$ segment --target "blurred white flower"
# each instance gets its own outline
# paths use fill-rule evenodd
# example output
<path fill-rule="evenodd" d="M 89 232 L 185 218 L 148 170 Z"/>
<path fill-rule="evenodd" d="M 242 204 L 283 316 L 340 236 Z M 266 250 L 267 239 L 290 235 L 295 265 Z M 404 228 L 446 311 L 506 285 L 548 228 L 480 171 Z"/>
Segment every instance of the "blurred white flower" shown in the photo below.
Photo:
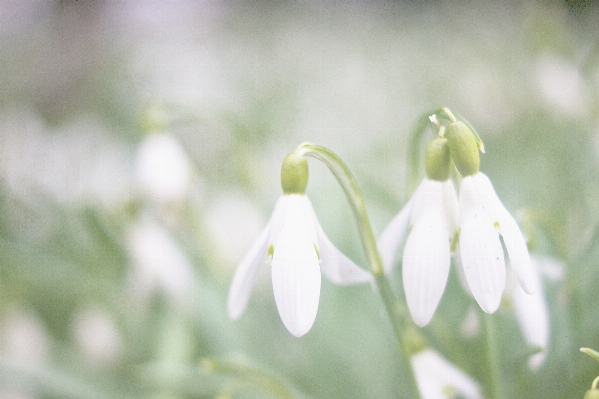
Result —
<path fill-rule="evenodd" d="M 464 319 L 460 325 L 460 332 L 463 337 L 467 339 L 471 339 L 475 337 L 480 333 L 481 329 L 481 325 L 480 314 L 475 304 L 469 307 Z M 460 280 L 462 279 L 460 276 Z"/>
<path fill-rule="evenodd" d="M 8 312 L 0 324 L 0 352 L 2 361 L 13 365 L 18 369 L 25 368 L 30 369 L 44 364 L 49 360 L 50 344 L 50 337 L 41 319 L 34 313 L 27 309 L 18 308 Z M 11 386 L 11 378 L 5 380 L 0 377 L 0 398 L 7 399 L 34 399 L 38 397 L 34 388 L 18 382 Z"/>
<path fill-rule="evenodd" d="M 458 397 L 463 397 L 466 399 L 479 399 L 483 398 L 479 385 L 475 380 L 444 358 L 438 353 L 432 349 L 428 348 L 413 355 L 410 360 L 413 367 L 418 388 L 423 399 L 450 399 Z"/>
<path fill-rule="evenodd" d="M 50 195 L 60 203 L 70 205 L 86 202 L 107 206 L 120 204 L 128 198 L 130 177 L 126 161 L 127 157 L 121 143 L 110 138 L 100 122 L 88 117 L 74 120 L 53 130 L 46 126 L 44 122 L 37 114 L 21 110 L 3 113 L 0 117 L 0 152 L 2 156 L 0 163 L 0 176 L 6 183 L 10 190 L 27 201 L 34 201 L 41 193 Z"/>
<path fill-rule="evenodd" d="M 388 274 L 394 266 L 396 254 L 410 228 L 403 255 L 402 267 L 403 283 L 409 310 L 416 324 L 422 327 L 429 323 L 437 307 L 446 285 L 450 267 L 451 241 L 457 231 L 457 214 L 458 202 L 454 187 L 450 180 L 438 181 L 425 178 L 419 186 L 411 199 L 385 229 L 378 240 L 378 245 L 385 270 Z"/>
<path fill-rule="evenodd" d="M 540 276 L 540 272 L 547 269 L 549 273 L 553 273 L 557 269 L 563 269 L 563 265 L 559 261 L 549 258 L 532 256 L 531 261 L 532 270 L 533 270 L 531 283 L 535 293 L 531 295 L 527 294 L 515 282 L 512 284 L 512 290 L 514 309 L 516 317 L 525 340 L 530 345 L 534 347 L 539 347 L 541 351 L 531 356 L 528 361 L 528 365 L 531 370 L 536 370 L 540 368 L 545 360 L 550 338 L 550 322 L 548 306 L 545 299 L 543 287 Z"/>
<path fill-rule="evenodd" d="M 123 351 L 123 341 L 110 315 L 103 311 L 95 309 L 86 309 L 80 311 L 76 314 L 72 325 L 74 337 L 76 342 L 84 354 L 95 363 L 102 365 L 108 365 L 113 364 L 121 358 Z"/>
<path fill-rule="evenodd" d="M 585 85 L 581 73 L 575 65 L 559 58 L 553 57 L 545 56 L 539 60 L 536 71 L 538 81 L 544 100 L 565 114 L 570 115 L 579 115 L 584 112 L 588 108 L 584 89 Z"/>
<path fill-rule="evenodd" d="M 264 221 L 258 210 L 243 194 L 233 191 L 227 191 L 224 194 L 212 197 L 211 203 L 207 206 L 205 219 L 206 227 L 210 231 L 215 249 L 214 254 L 223 260 L 223 264 L 230 264 L 236 262 L 244 255 L 244 248 L 247 248 L 255 239 L 263 228 Z"/>
<path fill-rule="evenodd" d="M 459 220 L 460 232 L 459 241 L 461 262 L 468 285 L 474 297 L 484 311 L 488 313 L 494 313 L 499 306 L 506 281 L 506 274 L 503 250 L 499 236 L 501 235 L 510 258 L 511 265 L 518 279 L 520 286 L 528 293 L 534 293 L 533 278 L 533 273 L 525 240 L 519 228 L 514 219 L 505 208 L 497 196 L 488 177 L 481 172 L 461 179 L 459 202 Z"/>
<path fill-rule="evenodd" d="M 42 364 L 48 360 L 49 350 L 49 337 L 45 327 L 41 319 L 34 313 L 26 309 L 15 309 L 6 315 L 1 326 L 0 335 L 0 350 L 4 356 L 17 359 L 34 364 Z"/>
<path fill-rule="evenodd" d="M 195 278 L 192 266 L 178 246 L 166 231 L 153 221 L 142 219 L 131 227 L 128 238 L 128 246 L 133 267 L 131 272 L 130 281 L 132 294 L 146 302 L 156 289 L 160 289 L 166 293 L 169 298 L 181 303 L 189 299 L 193 290 Z"/>
<path fill-rule="evenodd" d="M 175 201 L 183 199 L 188 192 L 191 176 L 191 167 L 186 154 L 176 139 L 167 133 L 153 133 L 144 138 L 138 149 L 136 161 L 136 174 L 142 188 L 150 195 L 164 201 Z"/>
<path fill-rule="evenodd" d="M 242 261 L 236 272 L 230 289 L 228 301 L 228 311 L 231 318 L 236 319 L 242 315 L 247 305 L 255 279 L 261 265 L 268 259 L 272 266 L 272 281 L 275 300 L 281 319 L 288 330 L 295 336 L 300 337 L 310 330 L 315 320 L 319 302 L 321 282 L 321 272 L 335 284 L 351 284 L 369 281 L 371 276 L 352 262 L 335 247 L 326 236 L 319 223 L 308 198 L 300 194 L 287 194 L 280 197 L 269 222 Z"/>

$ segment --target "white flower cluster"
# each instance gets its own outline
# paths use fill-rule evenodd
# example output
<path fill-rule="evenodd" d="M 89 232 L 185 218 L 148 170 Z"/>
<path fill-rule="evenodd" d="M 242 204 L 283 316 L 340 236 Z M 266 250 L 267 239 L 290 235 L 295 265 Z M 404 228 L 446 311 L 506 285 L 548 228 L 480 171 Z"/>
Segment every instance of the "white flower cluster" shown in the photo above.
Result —
<path fill-rule="evenodd" d="M 466 125 L 455 121 L 447 130 L 446 138 L 442 138 L 441 146 L 434 140 L 438 149 L 450 155 L 462 177 L 458 199 L 448 173 L 440 173 L 438 169 L 448 170 L 450 166 L 448 159 L 427 150 L 427 175 L 403 210 L 393 219 L 380 236 L 378 243 L 386 272 L 390 272 L 395 263 L 396 254 L 405 240 L 402 263 L 403 284 L 409 309 L 416 324 L 422 327 L 429 323 L 438 305 L 448 278 L 452 246 L 459 254 L 464 274 L 471 292 L 482 309 L 488 313 L 494 313 L 498 309 L 506 283 L 505 259 L 500 237 L 502 237 L 513 269 L 523 290 L 530 295 L 534 290 L 534 277 L 525 240 L 516 222 L 498 198 L 488 177 L 479 170 L 479 156 L 475 136 Z M 437 162 L 435 156 L 446 161 Z"/>

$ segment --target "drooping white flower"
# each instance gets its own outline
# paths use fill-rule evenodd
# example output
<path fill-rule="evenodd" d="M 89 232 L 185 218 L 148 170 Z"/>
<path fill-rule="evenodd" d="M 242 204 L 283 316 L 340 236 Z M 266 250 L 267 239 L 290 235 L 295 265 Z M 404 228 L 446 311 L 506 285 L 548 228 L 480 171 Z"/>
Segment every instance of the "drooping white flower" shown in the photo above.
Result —
<path fill-rule="evenodd" d="M 407 303 L 415 323 L 420 326 L 426 325 L 431 320 L 446 286 L 450 265 L 450 243 L 457 230 L 457 197 L 451 181 L 437 181 L 424 178 L 412 198 L 404 208 L 391 222 L 381 235 L 378 244 L 385 269 L 388 273 L 392 269 L 397 251 L 401 245 L 406 234 L 411 226 L 403 253 L 402 274 Z"/>
<path fill-rule="evenodd" d="M 467 374 L 441 356 L 441 355 L 432 349 L 428 348 L 413 355 L 410 360 L 412 365 L 420 394 L 423 399 L 449 399 L 454 398 L 458 395 L 467 399 L 479 399 L 483 398 L 479 384 Z"/>
<path fill-rule="evenodd" d="M 512 304 L 517 321 L 525 341 L 532 348 L 540 350 L 528 357 L 528 367 L 533 371 L 537 370 L 544 364 L 550 339 L 550 315 L 545 297 L 541 275 L 550 280 L 560 280 L 563 275 L 563 264 L 555 259 L 546 257 L 530 256 L 532 275 L 531 283 L 534 293 L 530 294 L 526 293 L 518 283 L 514 272 L 508 274 L 507 285 L 505 294 L 508 300 L 501 303 Z M 460 327 L 462 336 L 467 339 L 472 339 L 481 332 L 481 315 L 474 308 L 470 307 Z M 473 296 L 458 258 L 456 258 L 458 265 L 458 274 L 460 283 L 466 292 Z"/>
<path fill-rule="evenodd" d="M 531 355 L 528 360 L 528 365 L 530 369 L 534 371 L 540 368 L 545 360 L 550 339 L 550 316 L 544 293 L 543 285 L 541 279 L 541 272 L 548 274 L 557 272 L 557 279 L 561 278 L 563 266 L 560 262 L 552 258 L 533 256 L 531 260 L 532 278 L 531 283 L 534 290 L 534 294 L 530 295 L 524 292 L 522 288 L 517 284 L 512 284 L 512 292 L 514 309 L 517 320 L 525 340 L 530 345 L 534 347 L 540 348 L 540 352 Z"/>
<path fill-rule="evenodd" d="M 523 290 L 530 294 L 534 292 L 533 273 L 525 240 L 517 224 L 498 198 L 487 176 L 479 172 L 462 178 L 460 185 L 459 205 L 458 203 L 460 234 L 459 238 L 461 262 L 468 285 L 474 297 L 484 311 L 488 313 L 494 313 L 499 306 L 506 281 L 506 275 L 504 255 L 499 235 L 501 235 L 509 256 L 511 265 Z"/>
<path fill-rule="evenodd" d="M 378 244 L 385 271 L 390 272 L 394 264 L 396 254 L 404 240 L 405 236 L 411 226 L 403 253 L 402 272 L 404 289 L 409 310 L 416 324 L 422 327 L 429 323 L 437 307 L 446 285 L 450 266 L 451 241 L 457 231 L 457 197 L 452 183 L 449 179 L 450 162 L 446 139 L 438 138 L 432 141 L 427 148 L 426 159 L 427 175 L 403 210 L 394 218 L 380 236 Z"/>
<path fill-rule="evenodd" d="M 147 304 L 156 291 L 163 291 L 171 300 L 180 305 L 188 303 L 194 289 L 195 276 L 192 265 L 177 243 L 167 231 L 157 223 L 144 215 L 141 219 L 133 224 L 128 232 L 127 245 L 130 254 L 132 266 L 129 278 L 130 292 L 135 298 L 143 303 Z"/>
<path fill-rule="evenodd" d="M 136 175 L 142 189 L 152 196 L 164 201 L 180 201 L 187 193 L 191 180 L 191 165 L 185 152 L 178 141 L 168 133 L 150 133 L 142 142 L 138 150 L 136 161 Z"/>
<path fill-rule="evenodd" d="M 247 305 L 255 279 L 261 265 L 268 262 L 272 267 L 272 281 L 276 304 L 283 323 L 292 334 L 299 337 L 308 332 L 314 323 L 318 307 L 321 283 L 321 272 L 335 284 L 352 284 L 369 281 L 372 276 L 357 266 L 337 249 L 327 237 L 319 223 L 309 200 L 305 195 L 295 194 L 287 194 L 280 197 L 268 224 L 240 264 L 236 272 L 230 289 L 228 301 L 228 311 L 231 318 L 236 319 L 241 316 Z"/>

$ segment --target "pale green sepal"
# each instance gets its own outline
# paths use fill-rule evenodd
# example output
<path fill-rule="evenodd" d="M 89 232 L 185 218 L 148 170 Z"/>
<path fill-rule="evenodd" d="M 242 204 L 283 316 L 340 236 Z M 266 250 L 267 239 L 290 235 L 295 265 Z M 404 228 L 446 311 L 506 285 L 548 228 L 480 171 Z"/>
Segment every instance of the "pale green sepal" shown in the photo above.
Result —
<path fill-rule="evenodd" d="M 440 181 L 447 181 L 449 178 L 451 170 L 451 160 L 449 147 L 446 138 L 442 137 L 436 137 L 435 139 L 431 140 L 427 146 L 425 154 L 425 168 L 427 177 L 431 180 Z"/>
<path fill-rule="evenodd" d="M 474 175 L 479 172 L 480 163 L 480 159 L 476 137 L 470 128 L 464 123 L 460 121 L 449 123 L 445 135 L 448 139 L 448 143 L 451 156 L 460 174 L 464 177 Z"/>
<path fill-rule="evenodd" d="M 307 186 L 309 174 L 307 160 L 302 156 L 295 153 L 291 153 L 284 158 L 281 170 L 281 184 L 284 194 L 304 194 Z"/>

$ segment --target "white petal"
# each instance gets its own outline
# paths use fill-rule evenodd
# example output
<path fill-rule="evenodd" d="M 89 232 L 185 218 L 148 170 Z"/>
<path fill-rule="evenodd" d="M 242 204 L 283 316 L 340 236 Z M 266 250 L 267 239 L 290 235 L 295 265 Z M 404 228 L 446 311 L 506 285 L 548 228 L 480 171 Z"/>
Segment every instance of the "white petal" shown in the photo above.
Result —
<path fill-rule="evenodd" d="M 396 255 L 401 245 L 403 244 L 406 233 L 408 230 L 413 203 L 413 197 L 404 207 L 399 214 L 395 216 L 389 224 L 384 230 L 378 239 L 377 244 L 385 272 L 390 274 L 395 264 Z"/>
<path fill-rule="evenodd" d="M 500 211 L 499 226 L 499 231 L 503 238 L 509 257 L 511 266 L 514 271 L 523 290 L 529 294 L 535 293 L 534 284 L 534 273 L 532 268 L 528 251 L 525 240 L 517 224 L 511 215 L 504 209 Z"/>
<path fill-rule="evenodd" d="M 275 246 L 272 262 L 272 275 L 273 289 L 278 310 L 282 320 L 287 329 L 294 335 L 298 337 L 303 335 L 309 331 L 315 320 L 319 301 L 321 281 L 319 262 L 314 245 L 314 228 L 310 215 L 306 213 L 305 201 L 294 197 L 304 197 L 291 195 L 288 204 L 284 225 L 279 238 Z"/>
<path fill-rule="evenodd" d="M 447 225 L 449 236 L 451 239 L 459 229 L 458 214 L 458 200 L 455 189 L 451 180 L 447 180 L 446 182 L 442 182 L 441 185 L 443 199 L 442 201 L 443 213 L 447 221 Z"/>
<path fill-rule="evenodd" d="M 488 177 L 484 173 L 481 172 L 469 177 L 473 183 L 475 191 L 477 192 L 478 198 L 492 221 L 497 223 L 499 218 L 498 214 L 499 210 L 503 207 Z"/>
<path fill-rule="evenodd" d="M 440 355 L 435 351 L 431 349 L 426 349 L 417 353 L 411 357 L 411 361 L 415 374 L 416 380 L 422 399 L 446 399 L 455 397 L 447 391 L 453 391 L 458 393 L 466 399 L 480 399 L 483 397 L 478 383 L 465 373 Z"/>
<path fill-rule="evenodd" d="M 542 352 L 536 354 L 530 357 L 529 362 L 529 366 L 534 370 L 538 369 L 542 364 L 546 355 L 546 351 L 549 341 L 550 328 L 548 308 L 543 294 L 542 287 L 538 271 L 538 266 L 537 262 L 532 262 L 533 277 L 531 284 L 536 293 L 531 295 L 526 293 L 519 286 L 515 288 L 513 297 L 515 313 L 526 342 L 533 346 L 544 348 Z"/>
<path fill-rule="evenodd" d="M 372 275 L 358 266 L 337 249 L 331 241 L 329 240 L 318 221 L 314 213 L 313 219 L 317 235 L 317 244 L 320 255 L 320 267 L 322 272 L 328 279 L 337 284 L 342 285 L 348 285 L 366 282 L 372 280 Z"/>
<path fill-rule="evenodd" d="M 407 303 L 415 323 L 421 327 L 425 326 L 431 319 L 437 307 L 446 285 L 450 264 L 450 251 L 446 225 L 442 215 L 434 211 L 423 214 L 415 224 L 407 240 L 403 256 L 402 270 L 403 282 Z"/>
<path fill-rule="evenodd" d="M 532 284 L 533 274 L 526 242 L 515 220 L 505 208 L 497 196 L 487 176 L 481 172 L 474 176 L 476 189 L 480 196 L 483 203 L 493 210 L 494 221 L 497 221 L 499 225 L 499 232 L 503 238 L 510 260 L 510 263 L 518 278 L 519 283 L 526 293 L 532 294 L 534 291 Z"/>
<path fill-rule="evenodd" d="M 268 223 L 252 246 L 250 250 L 245 256 L 237 269 L 233 279 L 228 298 L 228 312 L 231 319 L 237 319 L 242 315 L 247 305 L 255 279 L 261 265 L 265 262 L 268 248 L 268 238 L 272 221 Z"/>
<path fill-rule="evenodd" d="M 466 294 L 473 298 L 473 294 L 468 284 L 467 277 L 466 277 L 462 263 L 462 260 L 460 256 L 454 256 L 453 258 L 457 273 L 459 282 L 463 289 Z M 456 253 L 460 254 L 459 238 L 458 240 L 458 244 L 456 249 Z"/>
<path fill-rule="evenodd" d="M 488 313 L 494 313 L 499 306 L 503 290 L 505 286 L 505 265 L 502 247 L 497 233 L 491 220 L 482 205 L 477 195 L 471 175 L 462 179 L 460 186 L 459 211 L 460 223 L 460 252 L 462 264 L 468 283 L 473 295 L 483 310 Z"/>
<path fill-rule="evenodd" d="M 410 221 L 410 225 L 414 225 L 416 221 L 420 216 L 424 209 L 430 208 L 430 204 L 426 204 L 427 201 L 431 201 L 434 197 L 431 193 L 431 191 L 438 192 L 441 182 L 433 181 L 425 177 L 416 190 L 413 195 L 411 200 L 414 204 L 412 208 L 411 216 Z M 440 201 L 434 201 L 436 202 L 440 204 Z"/>
<path fill-rule="evenodd" d="M 278 240 L 282 230 L 287 212 L 290 195 L 282 195 L 277 201 L 272 215 L 270 221 L 271 228 L 268 237 L 268 244 L 274 246 L 277 241 Z"/>

